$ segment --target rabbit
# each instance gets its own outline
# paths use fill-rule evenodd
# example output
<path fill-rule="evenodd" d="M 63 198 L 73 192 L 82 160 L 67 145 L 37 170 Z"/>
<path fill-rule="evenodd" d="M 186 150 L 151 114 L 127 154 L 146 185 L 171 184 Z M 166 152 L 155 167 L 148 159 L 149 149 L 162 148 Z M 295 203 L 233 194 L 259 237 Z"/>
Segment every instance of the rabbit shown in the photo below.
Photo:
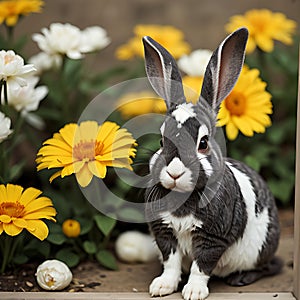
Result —
<path fill-rule="evenodd" d="M 148 290 L 152 297 L 170 294 L 176 291 L 181 278 L 183 260 L 187 257 L 191 260 L 188 279 L 182 291 L 182 295 L 185 300 L 203 300 L 209 295 L 208 282 L 211 276 L 223 277 L 229 285 L 240 286 L 249 284 L 264 276 L 272 275 L 280 272 L 282 265 L 280 258 L 274 256 L 278 246 L 280 232 L 278 214 L 274 198 L 261 176 L 243 163 L 223 156 L 222 150 L 216 141 L 217 134 L 221 128 L 216 127 L 218 110 L 222 101 L 230 93 L 238 78 L 244 62 L 248 32 L 247 28 L 240 28 L 226 38 L 213 53 L 205 71 L 201 94 L 196 105 L 185 100 L 181 76 L 175 61 L 169 52 L 149 36 L 143 37 L 146 74 L 151 85 L 158 95 L 164 99 L 167 107 L 166 118 L 161 127 L 162 142 L 161 147 L 150 159 L 150 183 L 145 192 L 145 213 L 150 231 L 161 253 L 163 268 L 162 274 L 153 280 Z"/>

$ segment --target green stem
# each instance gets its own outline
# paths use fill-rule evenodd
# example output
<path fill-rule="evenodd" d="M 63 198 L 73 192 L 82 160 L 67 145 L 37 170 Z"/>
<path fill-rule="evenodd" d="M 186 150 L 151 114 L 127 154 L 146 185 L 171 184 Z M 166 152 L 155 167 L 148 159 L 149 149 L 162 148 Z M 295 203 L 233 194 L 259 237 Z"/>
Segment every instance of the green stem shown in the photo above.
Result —
<path fill-rule="evenodd" d="M 7 82 L 5 81 L 3 82 L 4 90 L 4 104 L 8 104 L 8 97 L 7 86 Z"/>
<path fill-rule="evenodd" d="M 10 262 L 9 259 L 11 256 L 11 252 L 13 240 L 13 238 L 7 235 L 6 235 L 2 238 L 4 239 L 3 242 L 4 243 L 3 248 L 3 259 L 0 271 L 1 274 L 3 274 L 7 266 Z"/>

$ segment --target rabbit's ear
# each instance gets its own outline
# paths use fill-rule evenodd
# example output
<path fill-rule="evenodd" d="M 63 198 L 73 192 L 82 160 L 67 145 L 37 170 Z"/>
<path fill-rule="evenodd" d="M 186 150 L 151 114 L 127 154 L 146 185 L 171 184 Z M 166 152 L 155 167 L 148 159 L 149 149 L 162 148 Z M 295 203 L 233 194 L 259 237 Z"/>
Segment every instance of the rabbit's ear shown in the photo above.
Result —
<path fill-rule="evenodd" d="M 177 65 L 174 59 L 170 53 L 163 47 L 149 36 L 145 36 L 143 39 L 145 58 L 146 73 L 151 84 L 156 93 L 166 101 L 167 108 L 170 109 L 171 104 L 178 104 L 186 102 L 185 97 L 183 92 L 182 81 Z"/>
<path fill-rule="evenodd" d="M 230 93 L 238 78 L 244 62 L 245 53 L 245 49 L 248 37 L 248 30 L 245 28 L 240 28 L 227 37 L 214 52 L 207 66 L 202 87 L 200 100 L 204 98 L 216 113 L 218 112 L 222 100 Z"/>

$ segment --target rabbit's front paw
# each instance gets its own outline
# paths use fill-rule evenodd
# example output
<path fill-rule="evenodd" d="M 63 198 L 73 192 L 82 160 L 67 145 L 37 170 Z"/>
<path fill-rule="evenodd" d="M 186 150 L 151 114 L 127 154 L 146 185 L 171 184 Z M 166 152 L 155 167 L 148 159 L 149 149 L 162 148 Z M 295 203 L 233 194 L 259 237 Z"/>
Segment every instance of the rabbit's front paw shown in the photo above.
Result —
<path fill-rule="evenodd" d="M 153 280 L 149 288 L 150 295 L 153 297 L 154 296 L 160 296 L 167 295 L 172 293 L 177 289 L 178 281 L 177 279 L 171 276 L 163 275 L 161 275 Z"/>
<path fill-rule="evenodd" d="M 196 281 L 192 280 L 194 281 L 189 281 L 184 287 L 182 293 L 184 300 L 202 300 L 209 296 L 209 290 L 206 284 Z"/>

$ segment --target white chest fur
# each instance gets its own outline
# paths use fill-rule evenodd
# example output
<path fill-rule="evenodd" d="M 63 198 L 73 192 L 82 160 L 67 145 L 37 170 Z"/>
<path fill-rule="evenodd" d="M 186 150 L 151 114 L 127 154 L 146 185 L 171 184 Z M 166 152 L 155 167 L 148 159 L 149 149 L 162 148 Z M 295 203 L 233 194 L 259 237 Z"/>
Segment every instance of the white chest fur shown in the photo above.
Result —
<path fill-rule="evenodd" d="M 176 236 L 178 243 L 179 249 L 182 253 L 184 255 L 189 255 L 191 254 L 192 246 L 192 231 L 193 231 L 197 228 L 201 228 L 201 227 L 203 223 L 192 215 L 188 215 L 183 217 L 176 217 L 171 214 L 172 213 L 167 212 L 165 213 L 161 213 L 161 217 L 164 224 L 166 224 L 171 228 L 172 228 L 175 236 Z"/>

